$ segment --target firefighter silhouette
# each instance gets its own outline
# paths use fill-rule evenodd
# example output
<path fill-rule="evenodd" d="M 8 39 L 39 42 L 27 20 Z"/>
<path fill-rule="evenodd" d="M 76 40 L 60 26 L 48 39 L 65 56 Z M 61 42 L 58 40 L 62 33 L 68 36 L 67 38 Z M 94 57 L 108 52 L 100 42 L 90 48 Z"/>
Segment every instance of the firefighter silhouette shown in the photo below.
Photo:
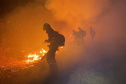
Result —
<path fill-rule="evenodd" d="M 74 41 L 78 44 L 83 44 L 84 42 L 84 38 L 86 35 L 86 30 L 85 32 L 82 28 L 78 27 L 78 29 L 79 31 L 72 30 L 72 33 L 74 37 Z"/>
<path fill-rule="evenodd" d="M 64 46 L 65 42 L 65 37 L 61 34 L 60 34 L 56 31 L 54 31 L 48 23 L 45 23 L 43 27 L 43 31 L 44 29 L 48 35 L 48 40 L 46 40 L 44 41 L 51 44 L 49 46 L 48 44 L 49 50 L 42 59 L 44 59 L 45 56 L 48 63 L 48 64 L 52 64 L 50 65 L 55 64 L 56 64 L 55 55 L 56 51 L 59 50 L 58 47 L 63 46 Z"/>
<path fill-rule="evenodd" d="M 90 32 L 91 40 L 93 40 L 95 36 L 95 31 L 91 26 L 90 28 Z"/>

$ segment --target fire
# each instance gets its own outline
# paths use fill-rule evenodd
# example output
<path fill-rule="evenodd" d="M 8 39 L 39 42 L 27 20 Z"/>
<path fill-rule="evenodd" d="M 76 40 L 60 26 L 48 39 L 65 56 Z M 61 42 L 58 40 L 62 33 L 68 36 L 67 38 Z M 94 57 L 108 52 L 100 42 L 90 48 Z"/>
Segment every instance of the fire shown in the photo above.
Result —
<path fill-rule="evenodd" d="M 26 57 L 28 57 L 28 60 L 26 60 L 26 63 L 31 63 L 35 62 L 39 60 L 41 60 L 42 56 L 46 55 L 44 54 L 48 52 L 42 48 L 42 50 L 40 50 L 40 51 L 37 55 L 36 53 L 34 54 L 30 54 Z"/>
<path fill-rule="evenodd" d="M 33 63 L 38 61 L 42 59 L 42 57 L 48 52 L 42 48 L 43 49 L 38 52 L 39 53 L 31 54 L 30 54 L 26 57 L 28 58 L 25 62 L 29 64 L 29 63 Z M 62 49 L 64 47 L 59 47 Z"/>
<path fill-rule="evenodd" d="M 40 51 L 41 55 L 42 53 L 44 57 L 45 53 L 47 53 L 47 51 L 42 48 L 42 50 Z"/>
<path fill-rule="evenodd" d="M 59 47 L 62 48 L 64 47 Z"/>

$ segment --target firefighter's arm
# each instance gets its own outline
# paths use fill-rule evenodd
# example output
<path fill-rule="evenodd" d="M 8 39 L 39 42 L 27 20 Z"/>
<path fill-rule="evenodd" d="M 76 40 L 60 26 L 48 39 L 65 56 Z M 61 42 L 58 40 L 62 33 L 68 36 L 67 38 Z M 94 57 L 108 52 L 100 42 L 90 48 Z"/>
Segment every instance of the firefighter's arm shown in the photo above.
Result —
<path fill-rule="evenodd" d="M 55 41 L 55 37 L 52 38 L 47 40 L 45 40 L 45 42 L 50 43 L 54 41 Z"/>
<path fill-rule="evenodd" d="M 50 42 L 49 38 L 48 40 L 45 40 L 45 42 L 49 43 Z"/>

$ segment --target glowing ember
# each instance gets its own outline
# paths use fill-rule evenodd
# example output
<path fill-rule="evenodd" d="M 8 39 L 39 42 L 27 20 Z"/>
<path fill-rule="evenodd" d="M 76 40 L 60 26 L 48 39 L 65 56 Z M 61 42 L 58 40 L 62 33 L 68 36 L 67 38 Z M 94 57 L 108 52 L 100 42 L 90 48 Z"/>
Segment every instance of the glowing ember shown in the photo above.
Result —
<path fill-rule="evenodd" d="M 40 51 L 37 55 L 36 53 L 34 54 L 29 54 L 28 56 L 28 60 L 26 60 L 26 63 L 31 63 L 35 62 L 39 60 L 41 60 L 41 56 L 42 56 L 46 55 L 44 54 L 48 52 L 42 48 L 42 50 L 40 50 Z"/>
<path fill-rule="evenodd" d="M 44 57 L 45 53 L 47 53 L 47 51 L 46 51 L 42 48 L 42 50 L 40 51 L 41 55 L 42 53 Z"/>
<path fill-rule="evenodd" d="M 64 47 L 59 47 L 62 48 Z"/>

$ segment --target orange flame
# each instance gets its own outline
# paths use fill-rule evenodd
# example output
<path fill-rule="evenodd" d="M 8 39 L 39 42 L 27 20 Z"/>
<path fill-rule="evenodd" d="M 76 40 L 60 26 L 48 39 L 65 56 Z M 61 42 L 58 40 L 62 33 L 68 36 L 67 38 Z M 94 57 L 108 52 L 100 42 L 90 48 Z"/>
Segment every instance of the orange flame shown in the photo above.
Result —
<path fill-rule="evenodd" d="M 41 60 L 41 56 L 42 56 L 46 55 L 44 54 L 48 52 L 42 48 L 42 50 L 40 50 L 40 51 L 37 55 L 36 53 L 34 54 L 29 54 L 28 56 L 28 60 L 26 60 L 26 63 L 31 63 L 35 62 L 39 60 Z"/>

